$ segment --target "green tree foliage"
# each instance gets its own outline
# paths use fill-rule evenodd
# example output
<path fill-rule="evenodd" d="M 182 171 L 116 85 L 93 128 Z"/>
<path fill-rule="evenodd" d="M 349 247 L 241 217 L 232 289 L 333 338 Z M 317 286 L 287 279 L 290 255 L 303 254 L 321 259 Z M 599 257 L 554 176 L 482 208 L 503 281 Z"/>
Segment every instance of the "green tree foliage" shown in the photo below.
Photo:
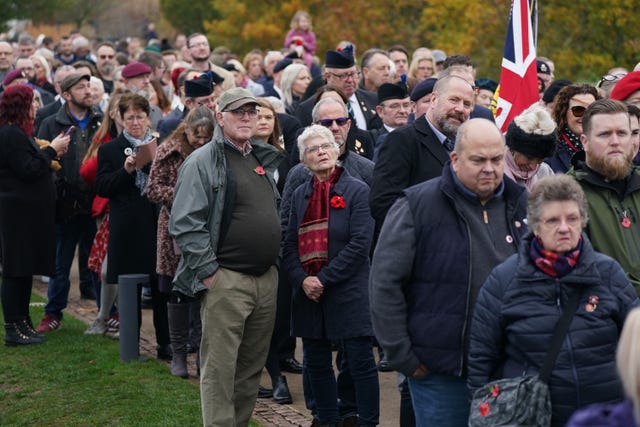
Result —
<path fill-rule="evenodd" d="M 175 28 L 179 31 L 188 34 L 196 32 L 205 32 L 205 22 L 220 19 L 221 16 L 215 7 L 212 6 L 212 2 L 208 0 L 193 0 L 186 2 L 183 0 L 160 0 L 160 5 L 162 13 L 166 20 Z"/>

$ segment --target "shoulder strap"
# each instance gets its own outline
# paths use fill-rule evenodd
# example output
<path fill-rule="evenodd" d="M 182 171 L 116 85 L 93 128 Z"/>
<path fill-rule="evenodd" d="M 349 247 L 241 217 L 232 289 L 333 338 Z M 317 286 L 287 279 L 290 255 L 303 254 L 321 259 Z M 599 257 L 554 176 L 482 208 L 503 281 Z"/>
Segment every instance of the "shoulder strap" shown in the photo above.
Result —
<path fill-rule="evenodd" d="M 577 290 L 571 294 L 569 301 L 563 312 L 563 314 L 556 325 L 556 329 L 551 342 L 551 345 L 539 374 L 540 380 L 547 384 L 549 380 L 551 372 L 553 368 L 572 319 L 576 311 L 581 293 L 579 290 Z"/>

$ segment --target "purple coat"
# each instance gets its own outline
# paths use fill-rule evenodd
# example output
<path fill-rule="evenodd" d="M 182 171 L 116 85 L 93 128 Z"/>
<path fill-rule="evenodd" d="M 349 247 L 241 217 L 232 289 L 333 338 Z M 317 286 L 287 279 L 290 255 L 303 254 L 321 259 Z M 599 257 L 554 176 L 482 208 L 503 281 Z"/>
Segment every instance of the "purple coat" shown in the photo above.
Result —
<path fill-rule="evenodd" d="M 617 404 L 596 404 L 588 406 L 575 412 L 565 427 L 591 427 L 595 426 L 602 427 L 638 427 L 633 415 L 633 406 L 629 399 Z"/>

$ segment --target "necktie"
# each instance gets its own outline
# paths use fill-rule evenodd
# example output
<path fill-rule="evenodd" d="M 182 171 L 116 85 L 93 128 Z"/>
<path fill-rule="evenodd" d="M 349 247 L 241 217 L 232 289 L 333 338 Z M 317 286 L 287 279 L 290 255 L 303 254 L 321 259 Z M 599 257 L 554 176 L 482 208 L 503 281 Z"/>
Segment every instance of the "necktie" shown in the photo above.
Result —
<path fill-rule="evenodd" d="M 447 138 L 446 138 L 443 143 L 443 145 L 448 152 L 452 152 L 454 149 L 454 143 L 451 139 Z"/>

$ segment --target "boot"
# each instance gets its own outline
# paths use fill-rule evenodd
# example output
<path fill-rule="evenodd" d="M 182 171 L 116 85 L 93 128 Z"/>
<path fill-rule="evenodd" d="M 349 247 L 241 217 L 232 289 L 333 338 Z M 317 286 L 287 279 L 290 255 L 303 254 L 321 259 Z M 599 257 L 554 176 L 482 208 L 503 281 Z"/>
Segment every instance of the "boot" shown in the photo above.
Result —
<path fill-rule="evenodd" d="M 289 389 L 287 384 L 286 377 L 280 376 L 274 380 L 273 385 L 273 399 L 276 403 L 281 404 L 292 404 L 292 397 Z"/>
<path fill-rule="evenodd" d="M 184 378 L 188 378 L 187 359 L 187 347 L 189 328 L 189 304 L 167 303 L 169 330 L 172 350 L 171 369 L 171 375 L 178 376 Z"/>
<path fill-rule="evenodd" d="M 17 325 L 20 330 L 23 334 L 33 338 L 33 339 L 41 342 L 45 340 L 45 335 L 37 332 L 33 326 L 30 318 L 27 317 L 18 322 Z"/>
<path fill-rule="evenodd" d="M 38 344 L 43 341 L 25 334 L 21 331 L 17 323 L 6 323 L 5 326 L 5 346 L 13 346 L 34 344 Z"/>

